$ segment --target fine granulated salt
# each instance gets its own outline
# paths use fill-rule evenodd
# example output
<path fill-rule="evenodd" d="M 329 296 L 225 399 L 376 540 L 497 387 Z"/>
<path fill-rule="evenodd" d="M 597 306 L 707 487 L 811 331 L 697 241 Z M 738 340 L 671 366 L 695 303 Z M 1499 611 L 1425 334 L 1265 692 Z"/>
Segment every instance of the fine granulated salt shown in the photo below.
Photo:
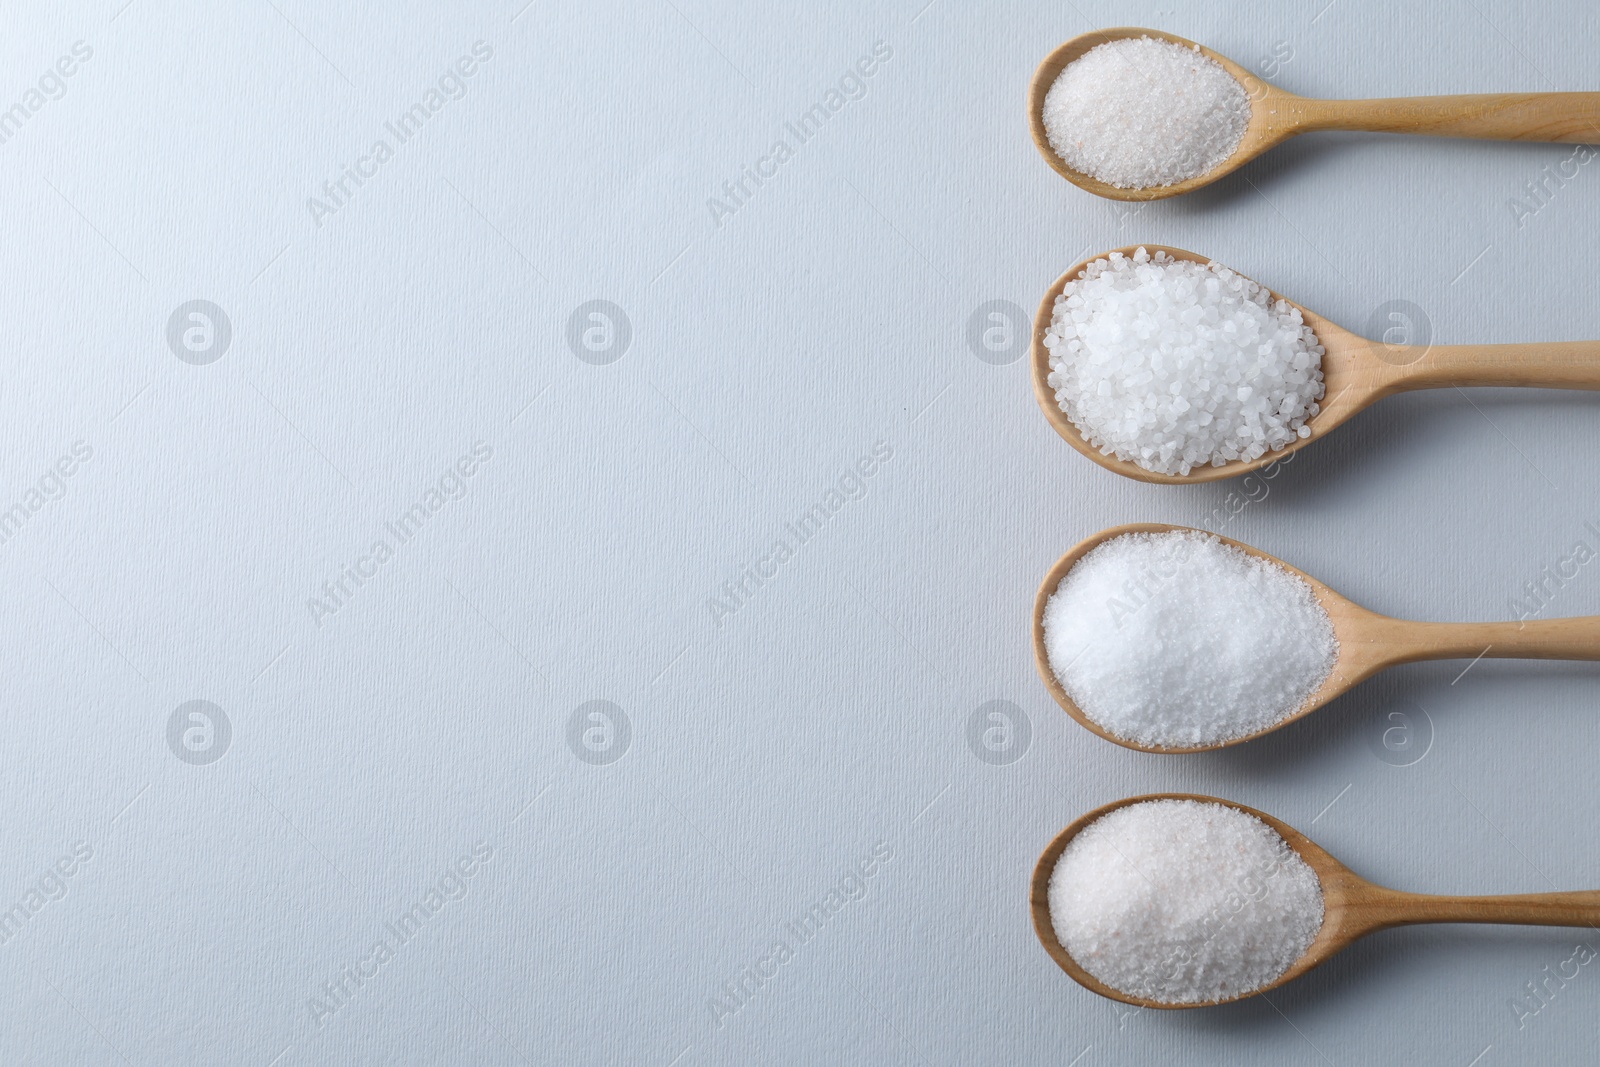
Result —
<path fill-rule="evenodd" d="M 1323 895 L 1317 875 L 1277 832 L 1255 817 L 1224 804 L 1183 800 L 1152 800 L 1124 806 L 1095 820 L 1072 839 L 1056 863 L 1049 884 L 1050 916 L 1058 940 L 1078 964 L 1097 979 L 1122 993 L 1168 1004 L 1189 1004 L 1238 997 L 1271 984 L 1302 956 L 1318 934 L 1324 915 Z"/>
<path fill-rule="evenodd" d="M 1325 351 L 1298 309 L 1218 263 L 1200 264 L 1139 248 L 1131 258 L 1118 252 L 1092 262 L 1057 297 L 1043 343 L 1049 351 L 1049 383 L 1062 410 L 1093 447 L 1156 473 L 1186 475 L 1195 467 L 1253 460 L 1311 433 L 1305 421 L 1319 412 L 1324 390 L 1321 362 Z"/>
<path fill-rule="evenodd" d="M 1252 110 L 1245 88 L 1220 65 L 1197 49 L 1143 36 L 1112 41 L 1093 48 L 1063 69 L 1046 95 L 1041 116 L 1051 145 L 1069 167 L 1119 188 L 1147 188 L 1174 184 L 1209 172 L 1229 158 L 1240 145 Z"/>
<path fill-rule="evenodd" d="M 1050 667 L 1067 694 L 1087 718 L 1118 738 L 1147 746 L 1185 748 L 1219 744 L 1260 732 L 1290 717 L 1326 681 L 1339 652 L 1331 620 L 1305 579 L 1284 568 L 1196 530 L 1126 533 L 1094 547 L 1070 568 L 1047 603 L 1042 622 Z"/>

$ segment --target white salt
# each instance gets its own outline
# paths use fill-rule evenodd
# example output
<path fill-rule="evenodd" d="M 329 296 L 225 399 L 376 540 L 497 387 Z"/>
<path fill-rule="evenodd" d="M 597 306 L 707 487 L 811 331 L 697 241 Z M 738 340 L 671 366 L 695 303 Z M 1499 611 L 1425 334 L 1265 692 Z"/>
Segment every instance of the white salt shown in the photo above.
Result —
<path fill-rule="evenodd" d="M 1118 738 L 1155 747 L 1189 748 L 1224 743 L 1262 731 L 1293 715 L 1326 680 L 1339 653 L 1332 622 L 1308 583 L 1297 574 L 1196 530 L 1123 534 L 1094 547 L 1071 567 L 1047 603 L 1042 622 L 1049 665 L 1065 691 L 1087 718 Z"/>
<path fill-rule="evenodd" d="M 1044 340 L 1051 370 L 1047 380 L 1062 410 L 1093 447 L 1156 473 L 1188 475 L 1194 467 L 1252 460 L 1310 434 L 1306 420 L 1318 413 L 1325 390 L 1321 365 L 1325 351 L 1298 309 L 1218 263 L 1199 264 L 1139 248 L 1131 258 L 1118 252 L 1090 263 L 1056 300 Z"/>
<path fill-rule="evenodd" d="M 1233 155 L 1243 137 L 1252 109 L 1245 88 L 1219 64 L 1198 50 L 1163 40 L 1144 37 L 1112 41 L 1093 48 L 1064 69 L 1045 96 L 1042 115 L 1049 143 L 1071 168 L 1118 188 L 1147 188 L 1174 184 L 1209 172 Z"/>
<path fill-rule="evenodd" d="M 1172 1005 L 1235 998 L 1272 983 L 1302 956 L 1317 935 L 1324 917 L 1323 895 L 1317 875 L 1277 832 L 1255 817 L 1226 805 L 1185 800 L 1152 800 L 1117 808 L 1088 825 L 1068 843 L 1053 870 L 1049 886 L 1050 917 L 1058 940 L 1084 971 L 1124 994 Z"/>

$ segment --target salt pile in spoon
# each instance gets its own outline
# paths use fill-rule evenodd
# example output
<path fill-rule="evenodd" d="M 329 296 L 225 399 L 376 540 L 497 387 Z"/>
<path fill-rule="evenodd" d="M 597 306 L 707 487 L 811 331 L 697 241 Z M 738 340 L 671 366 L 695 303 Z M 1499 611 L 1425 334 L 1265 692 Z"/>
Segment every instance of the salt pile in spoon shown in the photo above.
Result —
<path fill-rule="evenodd" d="M 1321 361 L 1325 351 L 1298 309 L 1216 262 L 1203 265 L 1139 247 L 1131 258 L 1118 252 L 1090 263 L 1079 277 L 1068 281 L 1055 302 L 1044 340 L 1051 370 L 1047 380 L 1061 409 L 1093 447 L 1155 473 L 1187 476 L 1194 467 L 1252 460 L 1310 434 L 1306 420 L 1318 413 L 1324 390 Z"/>
<path fill-rule="evenodd" d="M 1207 173 L 1226 161 L 1240 145 L 1252 108 L 1243 86 L 1219 64 L 1196 49 L 1146 36 L 1112 41 L 1095 47 L 1067 66 L 1046 94 L 1041 115 L 1050 144 L 1069 167 L 1118 188 L 1147 188 L 1175 184 Z"/>
<path fill-rule="evenodd" d="M 1087 718 L 1117 738 L 1152 747 L 1189 748 L 1221 744 L 1266 730 L 1293 715 L 1329 676 L 1339 653 L 1332 622 L 1308 583 L 1295 573 L 1200 531 L 1129 532 L 1096 545 L 1071 567 L 1047 602 L 1042 621 L 1049 666 L 1068 695 Z"/>
<path fill-rule="evenodd" d="M 1319 932 L 1326 911 L 1318 876 L 1275 830 L 1253 816 L 1226 805 L 1185 800 L 1153 800 L 1127 805 L 1098 818 L 1071 839 L 1056 863 L 1049 884 L 1050 916 L 1058 941 L 1087 973 L 1124 994 L 1169 1004 L 1191 1004 L 1238 997 L 1273 983 L 1302 956 Z"/>

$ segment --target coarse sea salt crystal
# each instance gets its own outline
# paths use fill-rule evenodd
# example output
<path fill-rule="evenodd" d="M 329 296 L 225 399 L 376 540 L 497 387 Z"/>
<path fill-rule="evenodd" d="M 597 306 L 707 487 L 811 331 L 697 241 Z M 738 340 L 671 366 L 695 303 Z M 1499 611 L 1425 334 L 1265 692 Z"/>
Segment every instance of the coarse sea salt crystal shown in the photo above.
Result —
<path fill-rule="evenodd" d="M 1109 812 L 1084 828 L 1066 845 L 1051 874 L 1048 893 L 1052 925 L 1060 943 L 1086 972 L 1122 993 L 1170 1004 L 1188 1004 L 1234 998 L 1264 987 L 1283 975 L 1313 942 L 1323 922 L 1325 906 L 1318 876 L 1276 831 L 1252 815 L 1219 803 L 1167 799 L 1138 802 Z"/>
<path fill-rule="evenodd" d="M 1199 531 L 1129 532 L 1096 545 L 1071 567 L 1047 602 L 1042 622 L 1049 665 L 1065 691 L 1087 718 L 1118 738 L 1149 746 L 1187 748 L 1218 744 L 1255 734 L 1289 718 L 1325 682 L 1337 658 L 1339 646 L 1330 618 L 1305 580 L 1287 569 Z"/>
<path fill-rule="evenodd" d="M 1207 173 L 1231 157 L 1243 138 L 1252 108 L 1243 86 L 1218 63 L 1197 49 L 1146 36 L 1111 41 L 1090 50 L 1063 69 L 1047 93 L 1041 114 L 1050 144 L 1069 167 L 1118 188 L 1147 188 L 1175 184 Z"/>
<path fill-rule="evenodd" d="M 1047 379 L 1059 407 L 1095 449 L 1159 474 L 1188 475 L 1195 467 L 1221 466 L 1232 460 L 1251 461 L 1309 435 L 1308 419 L 1318 413 L 1325 390 L 1321 365 L 1325 351 L 1298 309 L 1219 263 L 1200 264 L 1139 247 L 1131 257 L 1118 253 L 1090 262 L 1077 278 L 1069 280 L 1055 302 L 1044 340 L 1051 369 Z"/>

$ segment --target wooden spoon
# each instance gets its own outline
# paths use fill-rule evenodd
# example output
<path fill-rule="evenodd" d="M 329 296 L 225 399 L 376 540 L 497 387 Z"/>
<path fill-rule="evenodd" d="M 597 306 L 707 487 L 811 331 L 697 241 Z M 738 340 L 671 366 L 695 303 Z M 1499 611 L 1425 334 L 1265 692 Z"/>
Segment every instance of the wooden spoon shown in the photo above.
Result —
<path fill-rule="evenodd" d="M 1394 345 L 1368 340 L 1291 301 L 1327 351 L 1321 360 L 1326 391 L 1318 413 L 1306 422 L 1311 434 L 1250 461 L 1234 460 L 1220 467 L 1200 466 L 1183 476 L 1151 472 L 1130 461 L 1103 453 L 1087 441 L 1055 400 L 1055 390 L 1049 385 L 1050 353 L 1044 343 L 1056 300 L 1068 282 L 1078 277 L 1092 261 L 1118 253 L 1132 257 L 1141 246 L 1151 253 L 1164 252 L 1176 259 L 1205 264 L 1211 260 L 1183 249 L 1149 244 L 1113 249 L 1079 263 L 1060 276 L 1046 293 L 1036 313 L 1031 356 L 1035 396 L 1051 425 L 1072 446 L 1105 469 L 1142 481 L 1165 484 L 1199 483 L 1238 476 L 1265 467 L 1325 435 L 1379 399 L 1404 391 L 1455 386 L 1519 386 L 1600 390 L 1600 342 L 1560 342 L 1484 345 Z M 1288 299 L 1273 291 L 1272 299 Z"/>
<path fill-rule="evenodd" d="M 1100 196 L 1123 201 L 1149 201 L 1179 195 L 1210 184 L 1296 134 L 1322 130 L 1350 130 L 1484 139 L 1568 143 L 1600 143 L 1600 92 L 1507 93 L 1362 100 L 1326 100 L 1302 97 L 1275 87 L 1225 57 L 1180 36 L 1155 30 L 1127 27 L 1093 31 L 1067 41 L 1044 58 L 1029 85 L 1027 104 L 1034 143 L 1051 167 L 1074 184 Z M 1042 116 L 1045 97 L 1065 67 L 1092 49 L 1109 41 L 1146 36 L 1198 49 L 1239 81 L 1251 102 L 1251 114 L 1239 145 L 1233 154 L 1209 172 L 1171 185 L 1143 188 L 1118 188 L 1071 168 L 1050 145 Z"/>
<path fill-rule="evenodd" d="M 1185 747 L 1147 745 L 1115 735 L 1087 717 L 1066 692 L 1051 667 L 1044 635 L 1044 615 L 1048 602 L 1071 567 L 1097 545 L 1126 533 L 1200 532 L 1187 527 L 1152 522 L 1116 526 L 1085 539 L 1060 558 L 1046 575 L 1036 595 L 1033 619 L 1033 643 L 1037 671 L 1059 705 L 1080 724 L 1101 737 L 1125 747 L 1147 752 L 1178 753 L 1209 751 L 1249 741 L 1307 715 L 1384 668 L 1409 662 L 1458 658 L 1490 658 L 1600 660 L 1600 616 L 1493 623 L 1448 623 L 1407 621 L 1377 614 L 1348 600 L 1317 579 L 1253 547 L 1220 535 L 1209 535 L 1297 575 L 1305 581 L 1329 616 L 1339 645 L 1338 656 L 1325 683 L 1293 714 L 1265 730 L 1219 744 Z"/>
<path fill-rule="evenodd" d="M 1203 795 L 1172 793 L 1132 797 L 1108 804 L 1081 817 L 1060 832 L 1043 851 L 1033 873 L 1029 900 L 1036 934 L 1053 960 L 1077 982 L 1101 996 L 1137 1006 L 1164 1009 L 1203 1007 L 1238 1000 L 1274 989 L 1306 973 L 1361 937 L 1389 927 L 1435 923 L 1480 923 L 1550 926 L 1593 926 L 1600 921 L 1600 892 L 1590 891 L 1489 896 L 1437 896 L 1397 891 L 1365 881 L 1302 833 L 1273 817 L 1242 804 Z M 1106 985 L 1084 970 L 1059 942 L 1050 916 L 1049 883 L 1057 861 L 1068 843 L 1090 823 L 1119 808 L 1148 800 L 1187 800 L 1226 805 L 1256 817 L 1276 831 L 1319 877 L 1324 896 L 1325 915 L 1320 931 L 1306 951 L 1279 979 L 1257 990 L 1223 1000 L 1176 1004 L 1135 997 Z"/>

